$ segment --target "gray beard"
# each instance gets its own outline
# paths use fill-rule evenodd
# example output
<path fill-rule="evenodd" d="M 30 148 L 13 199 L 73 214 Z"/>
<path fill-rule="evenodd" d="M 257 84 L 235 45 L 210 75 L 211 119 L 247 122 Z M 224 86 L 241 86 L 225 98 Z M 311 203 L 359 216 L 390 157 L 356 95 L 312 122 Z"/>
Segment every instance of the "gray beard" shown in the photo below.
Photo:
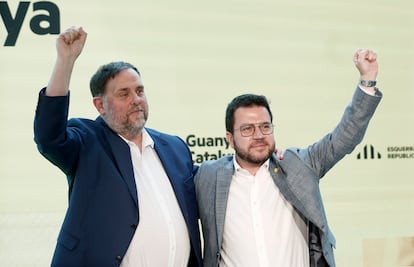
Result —
<path fill-rule="evenodd" d="M 144 129 L 144 125 L 142 126 L 135 126 L 128 124 L 129 125 L 124 125 L 119 129 L 115 130 L 117 133 L 123 136 L 127 136 L 131 138 L 138 136 L 142 131 L 143 127 Z"/>

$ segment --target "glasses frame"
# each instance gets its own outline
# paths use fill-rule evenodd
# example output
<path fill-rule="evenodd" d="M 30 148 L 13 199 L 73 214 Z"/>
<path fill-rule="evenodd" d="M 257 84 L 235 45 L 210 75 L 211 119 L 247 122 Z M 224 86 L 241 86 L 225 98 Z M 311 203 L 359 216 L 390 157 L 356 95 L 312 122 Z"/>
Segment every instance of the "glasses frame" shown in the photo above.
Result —
<path fill-rule="evenodd" d="M 268 122 L 263 122 L 265 123 L 247 124 L 242 124 L 239 128 L 232 130 L 235 131 L 240 131 L 241 136 L 245 137 L 249 137 L 253 136 L 256 132 L 256 128 L 259 128 L 260 132 L 264 135 L 271 135 L 274 131 L 274 127 L 275 127 L 272 123 Z M 270 132 L 264 132 L 264 130 L 263 130 L 265 126 L 270 126 Z M 246 134 L 244 130 L 247 130 L 248 127 L 252 127 L 252 132 Z"/>

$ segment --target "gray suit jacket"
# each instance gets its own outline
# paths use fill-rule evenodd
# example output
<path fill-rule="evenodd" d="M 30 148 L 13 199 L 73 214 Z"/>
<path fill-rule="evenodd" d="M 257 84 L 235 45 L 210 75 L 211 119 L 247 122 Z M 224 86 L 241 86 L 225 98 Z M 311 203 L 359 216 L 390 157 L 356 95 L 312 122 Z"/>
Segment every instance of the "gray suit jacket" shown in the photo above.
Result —
<path fill-rule="evenodd" d="M 279 160 L 273 155 L 270 160 L 269 171 L 276 185 L 284 196 L 288 200 L 307 223 L 309 227 L 310 266 L 335 266 L 333 251 L 335 240 L 329 228 L 319 188 L 319 180 L 341 159 L 347 154 L 351 153 L 356 146 L 361 142 L 371 118 L 382 97 L 378 90 L 376 96 L 369 95 L 357 88 L 354 94 L 352 101 L 347 107 L 341 120 L 334 130 L 317 142 L 304 149 L 290 148 L 286 150 L 283 160 Z M 228 194 L 231 181 L 234 172 L 233 157 L 228 156 L 218 160 L 204 162 L 195 177 L 196 193 L 203 230 L 204 244 L 204 266 L 208 267 L 219 265 Z"/>

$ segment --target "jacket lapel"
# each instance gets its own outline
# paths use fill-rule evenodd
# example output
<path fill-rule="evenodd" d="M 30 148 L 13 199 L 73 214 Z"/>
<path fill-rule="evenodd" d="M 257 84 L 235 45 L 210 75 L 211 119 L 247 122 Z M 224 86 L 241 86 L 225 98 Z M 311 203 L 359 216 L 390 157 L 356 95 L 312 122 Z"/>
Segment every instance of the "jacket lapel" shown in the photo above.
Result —
<path fill-rule="evenodd" d="M 154 141 L 154 148 L 163 166 L 175 194 L 178 203 L 186 221 L 188 218 L 188 209 L 185 200 L 184 193 L 182 187 L 182 181 L 178 179 L 183 175 L 177 171 L 177 166 L 175 166 L 171 160 L 171 158 L 176 156 L 172 150 L 171 152 L 171 146 L 168 141 L 161 137 L 159 133 L 150 129 L 146 128 L 148 133 Z"/>
<path fill-rule="evenodd" d="M 105 138 L 101 140 L 107 140 L 107 144 L 102 145 L 109 157 L 111 157 L 121 175 L 122 178 L 127 185 L 128 189 L 133 200 L 138 209 L 138 201 L 137 190 L 134 177 L 133 168 L 129 145 L 125 141 L 109 128 L 100 116 L 96 121 L 103 125 Z"/>
<path fill-rule="evenodd" d="M 310 168 L 304 168 L 303 162 L 291 151 L 287 150 L 284 154 L 284 159 L 280 161 L 273 155 L 270 161 L 269 170 L 274 181 L 282 194 L 293 206 L 296 209 L 305 217 L 321 229 L 324 224 L 322 202 L 321 198 L 319 196 L 319 191 L 318 184 L 313 182 L 312 177 L 317 178 Z"/>
<path fill-rule="evenodd" d="M 216 212 L 216 226 L 217 230 L 218 242 L 220 248 L 223 240 L 224 224 L 226 211 L 229 189 L 234 171 L 233 161 L 233 157 L 229 157 L 229 161 L 226 162 L 224 166 L 217 171 L 216 194 L 216 200 L 215 204 Z"/>

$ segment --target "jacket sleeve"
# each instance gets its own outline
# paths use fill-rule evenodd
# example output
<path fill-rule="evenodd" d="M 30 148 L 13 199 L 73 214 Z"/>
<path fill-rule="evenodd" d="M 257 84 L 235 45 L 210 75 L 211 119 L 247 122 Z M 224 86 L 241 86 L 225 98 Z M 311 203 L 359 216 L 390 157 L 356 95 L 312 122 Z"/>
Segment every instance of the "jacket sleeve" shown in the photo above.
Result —
<path fill-rule="evenodd" d="M 321 178 L 340 160 L 347 154 L 351 153 L 362 140 L 364 136 L 370 121 L 382 97 L 382 93 L 378 91 L 376 96 L 370 95 L 357 88 L 353 96 L 351 103 L 347 106 L 343 115 L 339 123 L 332 132 L 329 133 L 320 140 L 307 148 L 297 151 L 305 161 L 317 174 Z"/>
<path fill-rule="evenodd" d="M 75 127 L 68 127 L 69 95 L 55 97 L 45 96 L 45 87 L 40 92 L 34 120 L 34 140 L 40 153 L 51 162 L 62 170 L 65 174 L 69 174 L 71 170 L 73 170 L 78 158 L 81 141 L 80 130 Z"/>

